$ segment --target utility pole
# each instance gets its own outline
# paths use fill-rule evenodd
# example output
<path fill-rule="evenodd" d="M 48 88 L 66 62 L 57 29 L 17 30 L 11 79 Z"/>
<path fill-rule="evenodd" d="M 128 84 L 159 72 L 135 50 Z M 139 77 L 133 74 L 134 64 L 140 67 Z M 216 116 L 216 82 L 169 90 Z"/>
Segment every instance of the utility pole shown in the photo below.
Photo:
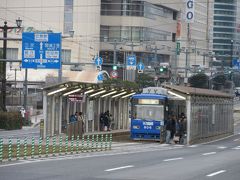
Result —
<path fill-rule="evenodd" d="M 116 52 L 117 44 L 117 40 L 115 38 L 114 42 L 114 46 L 113 59 L 113 65 L 116 65 L 117 64 L 116 57 Z"/>
<path fill-rule="evenodd" d="M 230 62 L 230 66 L 232 69 L 232 65 L 233 55 L 233 40 L 231 40 L 231 50 L 230 59 L 231 57 Z"/>
<path fill-rule="evenodd" d="M 62 56 L 60 62 L 60 67 L 58 71 L 58 83 L 61 83 L 62 81 L 62 66 L 63 62 L 62 61 Z M 60 38 L 67 38 L 71 37 L 71 39 L 74 35 L 74 30 L 70 30 L 69 32 L 69 36 L 65 36 L 67 37 L 63 36 Z"/>
<path fill-rule="evenodd" d="M 6 111 L 6 60 L 5 62 L 1 62 L 1 67 L 0 71 L 2 75 L 1 80 L 1 89 L 0 106 L 0 110 L 5 111 Z M 22 21 L 19 17 L 16 21 L 17 26 L 7 26 L 7 21 L 4 22 L 4 26 L 0 27 L 3 31 L 3 39 L 4 37 L 3 44 L 3 59 L 7 60 L 7 33 L 9 29 L 20 28 L 21 26 Z"/>
<path fill-rule="evenodd" d="M 27 80 L 28 76 L 27 78 L 28 74 L 28 70 L 26 67 L 25 71 L 25 75 L 24 86 L 24 108 L 27 113 L 27 100 L 28 88 L 27 84 L 28 84 Z"/>
<path fill-rule="evenodd" d="M 184 82 L 185 86 L 187 86 L 188 80 L 188 55 L 189 51 L 188 53 L 188 48 L 186 48 L 186 52 L 184 53 L 186 53 L 185 66 L 185 75 Z"/>

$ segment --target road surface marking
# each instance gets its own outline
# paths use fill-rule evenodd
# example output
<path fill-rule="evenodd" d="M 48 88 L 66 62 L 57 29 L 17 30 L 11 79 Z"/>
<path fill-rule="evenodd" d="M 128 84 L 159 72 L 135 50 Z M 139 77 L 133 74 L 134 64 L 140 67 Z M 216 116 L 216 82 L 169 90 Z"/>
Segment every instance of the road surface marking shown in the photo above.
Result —
<path fill-rule="evenodd" d="M 192 145 L 190 146 L 187 147 L 193 148 L 198 147 L 198 145 Z"/>
<path fill-rule="evenodd" d="M 162 161 L 166 162 L 171 161 L 180 160 L 184 158 L 180 157 L 178 158 L 166 159 Z"/>
<path fill-rule="evenodd" d="M 21 165 L 35 163 L 39 163 L 52 161 L 56 161 L 71 160 L 82 159 L 98 157 L 116 156 L 121 155 L 135 154 L 143 152 L 148 152 L 163 151 L 168 150 L 177 149 L 180 147 L 168 147 L 170 148 L 160 149 L 146 149 L 142 151 L 134 151 L 128 152 L 130 151 L 124 152 L 115 152 L 107 153 L 101 154 L 103 153 L 91 154 L 80 155 L 74 156 L 76 155 L 57 156 L 57 158 L 56 159 L 42 158 L 37 161 L 21 160 L 19 162 L 15 163 L 11 163 L 2 165 L 0 163 L 0 168 L 5 167 Z"/>
<path fill-rule="evenodd" d="M 236 139 L 233 141 L 239 141 L 240 139 Z"/>
<path fill-rule="evenodd" d="M 127 165 L 129 166 L 124 166 L 110 169 L 104 170 L 104 171 L 108 172 L 122 169 L 131 168 L 135 166 L 132 165 Z"/>
<path fill-rule="evenodd" d="M 216 154 L 216 152 L 211 152 L 207 153 L 201 154 L 205 156 L 210 155 Z"/>
<path fill-rule="evenodd" d="M 240 150 L 240 146 L 238 146 L 236 147 L 231 149 L 237 150 Z"/>
<path fill-rule="evenodd" d="M 228 147 L 222 146 L 220 146 L 216 148 L 220 149 L 226 149 Z"/>
<path fill-rule="evenodd" d="M 227 171 L 225 170 L 221 170 L 207 175 L 209 177 L 210 177 L 223 173 Z"/>

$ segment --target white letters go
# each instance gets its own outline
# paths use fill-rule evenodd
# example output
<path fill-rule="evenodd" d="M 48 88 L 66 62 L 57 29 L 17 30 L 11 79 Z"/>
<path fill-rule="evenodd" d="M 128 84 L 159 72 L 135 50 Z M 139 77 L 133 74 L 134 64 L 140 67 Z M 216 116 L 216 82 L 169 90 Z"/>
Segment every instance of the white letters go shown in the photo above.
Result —
<path fill-rule="evenodd" d="M 185 19 L 187 23 L 193 23 L 194 21 L 194 11 L 195 7 L 194 4 L 194 0 L 186 0 L 186 8 L 185 15 Z"/>

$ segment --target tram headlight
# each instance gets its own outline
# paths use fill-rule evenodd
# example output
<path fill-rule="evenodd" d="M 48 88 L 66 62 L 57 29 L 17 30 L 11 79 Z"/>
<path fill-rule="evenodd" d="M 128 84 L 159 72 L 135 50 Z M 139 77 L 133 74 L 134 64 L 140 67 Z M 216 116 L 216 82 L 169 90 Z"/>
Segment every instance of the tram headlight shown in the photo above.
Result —
<path fill-rule="evenodd" d="M 136 125 L 135 126 L 134 124 L 133 129 L 140 129 L 140 126 Z"/>
<path fill-rule="evenodd" d="M 160 126 L 156 126 L 155 129 L 160 130 Z"/>

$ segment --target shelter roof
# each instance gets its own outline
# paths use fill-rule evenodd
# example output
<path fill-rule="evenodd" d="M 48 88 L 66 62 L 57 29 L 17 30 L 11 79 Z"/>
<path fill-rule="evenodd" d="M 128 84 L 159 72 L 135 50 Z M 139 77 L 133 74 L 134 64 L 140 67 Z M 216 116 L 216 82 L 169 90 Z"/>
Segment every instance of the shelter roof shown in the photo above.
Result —
<path fill-rule="evenodd" d="M 163 87 L 168 89 L 169 90 L 173 90 L 173 91 L 188 95 L 199 95 L 206 96 L 219 97 L 232 98 L 234 97 L 230 94 L 224 93 L 219 91 L 206 89 L 196 88 L 184 86 L 170 85 L 163 85 Z"/>

